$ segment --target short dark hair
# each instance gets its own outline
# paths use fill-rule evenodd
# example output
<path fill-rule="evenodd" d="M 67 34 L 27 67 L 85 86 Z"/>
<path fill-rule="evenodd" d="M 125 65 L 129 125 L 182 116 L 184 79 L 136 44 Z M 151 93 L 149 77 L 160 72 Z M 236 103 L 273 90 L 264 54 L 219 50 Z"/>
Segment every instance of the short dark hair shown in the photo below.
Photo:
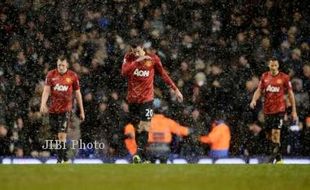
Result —
<path fill-rule="evenodd" d="M 57 59 L 58 60 L 62 61 L 66 60 L 69 61 L 68 57 L 64 54 L 62 54 L 58 56 Z"/>
<path fill-rule="evenodd" d="M 279 60 L 275 57 L 270 57 L 268 61 L 268 62 L 273 61 L 271 62 L 275 61 L 279 62 Z"/>
<path fill-rule="evenodd" d="M 132 48 L 138 48 L 136 47 L 140 46 L 142 47 L 143 45 L 143 41 L 140 39 L 134 39 L 129 43 Z"/>

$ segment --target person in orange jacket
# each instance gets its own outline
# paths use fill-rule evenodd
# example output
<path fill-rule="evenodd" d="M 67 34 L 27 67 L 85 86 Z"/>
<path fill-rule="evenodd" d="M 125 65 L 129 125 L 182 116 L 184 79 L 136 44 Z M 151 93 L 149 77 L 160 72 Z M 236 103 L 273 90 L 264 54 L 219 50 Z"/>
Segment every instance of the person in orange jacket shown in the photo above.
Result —
<path fill-rule="evenodd" d="M 166 117 L 162 114 L 155 114 L 151 120 L 151 125 L 148 132 L 148 144 L 146 149 L 146 153 L 148 160 L 155 164 L 156 159 L 159 159 L 161 163 L 166 163 L 168 159 L 169 155 L 171 151 L 170 148 L 170 144 L 172 140 L 172 134 L 180 136 L 188 136 L 191 131 L 189 128 L 182 126 L 175 121 L 171 119 Z M 128 151 L 132 156 L 137 152 L 137 147 L 135 139 L 135 130 L 132 124 L 126 124 L 124 132 L 127 137 L 125 140 L 125 144 Z"/>
<path fill-rule="evenodd" d="M 156 159 L 160 159 L 160 163 L 166 163 L 169 157 L 171 151 L 170 149 L 170 145 L 172 141 L 172 134 L 174 134 L 178 136 L 187 136 L 191 133 L 191 129 L 187 127 L 185 127 L 179 124 L 175 121 L 167 117 L 166 117 L 162 114 L 155 114 L 152 119 L 151 122 L 151 126 L 149 130 L 148 138 L 147 155 L 148 159 L 153 163 L 155 163 Z"/>
<path fill-rule="evenodd" d="M 231 136 L 230 130 L 228 125 L 222 120 L 217 120 L 215 121 L 214 121 L 211 127 L 211 131 L 209 134 L 201 136 L 200 137 L 199 139 L 201 143 L 209 144 L 211 149 L 208 155 L 212 158 L 219 158 L 228 157 L 230 144 Z"/>
<path fill-rule="evenodd" d="M 129 124 L 126 125 L 124 129 L 124 134 L 126 138 L 124 140 L 125 145 L 128 151 L 131 156 L 131 157 L 136 154 L 137 150 L 137 146 L 135 138 L 135 129 L 133 125 L 129 123 Z"/>

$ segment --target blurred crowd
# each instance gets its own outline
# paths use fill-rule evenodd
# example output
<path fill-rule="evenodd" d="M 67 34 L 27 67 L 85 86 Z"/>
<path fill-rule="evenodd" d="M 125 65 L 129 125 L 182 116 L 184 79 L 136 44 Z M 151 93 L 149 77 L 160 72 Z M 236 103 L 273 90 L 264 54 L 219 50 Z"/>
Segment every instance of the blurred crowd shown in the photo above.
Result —
<path fill-rule="evenodd" d="M 264 153 L 264 121 L 261 102 L 254 111 L 249 108 L 249 103 L 254 92 L 258 85 L 260 75 L 267 70 L 266 60 L 272 56 L 279 58 L 281 70 L 289 74 L 291 78 L 297 104 L 299 123 L 290 122 L 289 108 L 286 118 L 286 126 L 283 130 L 283 155 L 310 156 L 310 105 L 309 101 L 310 91 L 310 15 L 308 1 L 290 0 L 191 0 L 154 1 L 148 0 L 133 1 L 127 0 L 21 0 L 0 2 L 0 156 L 49 156 L 50 153 L 42 150 L 43 140 L 52 138 L 49 128 L 48 119 L 39 112 L 40 102 L 45 76 L 48 70 L 56 68 L 56 57 L 65 52 L 70 55 L 70 68 L 79 74 L 86 115 L 86 119 L 82 124 L 74 117 L 69 132 L 70 138 L 82 138 L 84 142 L 101 141 L 106 143 L 106 149 L 95 153 L 104 156 L 123 156 L 127 154 L 122 137 L 123 131 L 128 115 L 128 106 L 125 99 L 126 93 L 126 81 L 120 74 L 121 65 L 131 39 L 139 38 L 144 40 L 144 46 L 148 52 L 154 52 L 159 55 L 164 66 L 183 94 L 185 102 L 179 104 L 171 91 L 160 78 L 155 77 L 155 93 L 156 101 L 164 102 L 166 115 L 184 125 L 192 128 L 202 134 L 207 134 L 216 113 L 220 112 L 231 131 L 230 155 L 260 155 Z M 174 137 L 171 145 L 173 153 L 183 156 L 206 156 L 209 148 L 190 138 Z M 90 155 L 89 151 L 79 151 L 79 156 Z"/>

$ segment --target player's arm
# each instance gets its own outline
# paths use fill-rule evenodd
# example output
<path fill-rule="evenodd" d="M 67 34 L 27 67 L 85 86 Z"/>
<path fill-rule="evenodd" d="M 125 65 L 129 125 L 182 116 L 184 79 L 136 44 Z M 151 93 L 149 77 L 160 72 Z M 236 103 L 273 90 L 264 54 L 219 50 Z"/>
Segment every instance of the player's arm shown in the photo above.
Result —
<path fill-rule="evenodd" d="M 49 85 L 44 85 L 43 93 L 42 94 L 41 101 L 40 112 L 44 114 L 48 113 L 48 110 L 47 101 L 51 91 L 51 86 Z"/>
<path fill-rule="evenodd" d="M 127 76 L 131 71 L 133 71 L 136 66 L 136 62 L 135 61 L 129 62 L 128 63 L 125 59 L 122 65 L 122 69 L 121 73 L 123 76 Z"/>
<path fill-rule="evenodd" d="M 83 122 L 85 118 L 85 116 L 83 104 L 82 96 L 80 90 L 81 89 L 79 89 L 75 91 L 75 96 L 76 94 L 77 101 L 80 111 L 80 118 Z"/>
<path fill-rule="evenodd" d="M 122 66 L 122 68 L 121 72 L 122 76 L 126 76 L 133 71 L 136 67 L 137 61 L 135 60 L 131 57 L 130 58 L 130 54 L 126 54 L 128 55 L 125 55 Z"/>
<path fill-rule="evenodd" d="M 256 91 L 255 91 L 250 104 L 250 106 L 253 110 L 255 108 L 257 101 L 261 96 L 262 95 L 262 91 L 265 87 L 265 84 L 263 78 L 264 80 L 264 74 L 263 74 L 260 80 L 258 87 L 257 87 Z"/>
<path fill-rule="evenodd" d="M 285 84 L 284 84 L 287 90 L 288 94 L 288 98 L 291 104 L 292 109 L 292 113 L 291 114 L 294 121 L 297 121 L 298 119 L 297 111 L 296 106 L 295 97 L 289 77 L 286 77 Z"/>
<path fill-rule="evenodd" d="M 166 84 L 171 87 L 174 91 L 178 100 L 181 102 L 183 101 L 183 96 L 179 89 L 177 87 L 169 76 L 165 69 L 164 69 L 160 60 L 159 57 L 155 56 L 154 60 L 155 64 L 155 68 L 156 70 L 160 75 Z"/>
<path fill-rule="evenodd" d="M 135 60 L 131 60 L 130 57 L 125 56 L 122 66 L 122 70 L 121 73 L 123 76 L 127 76 L 130 73 L 132 73 L 138 63 L 139 62 L 140 62 L 146 59 L 151 59 L 151 57 L 147 56 L 141 56 L 139 57 Z"/>
<path fill-rule="evenodd" d="M 297 121 L 298 119 L 297 111 L 296 109 L 296 105 L 294 93 L 292 89 L 289 89 L 288 92 L 288 97 L 292 107 L 292 117 L 294 121 Z"/>
<path fill-rule="evenodd" d="M 252 98 L 250 105 L 251 108 L 254 109 L 256 105 L 257 100 L 259 99 L 262 93 L 260 92 L 262 92 L 261 88 L 258 87 L 255 92 Z"/>
<path fill-rule="evenodd" d="M 47 103 L 49 96 L 51 92 L 51 88 L 52 84 L 51 79 L 52 75 L 50 71 L 46 76 L 45 83 L 41 99 L 40 111 L 43 115 L 44 114 L 48 113 L 48 108 Z"/>
<path fill-rule="evenodd" d="M 75 73 L 74 76 L 74 81 L 72 85 L 73 89 L 74 90 L 77 101 L 80 111 L 80 118 L 83 122 L 85 119 L 85 115 L 84 108 L 83 104 L 82 95 L 80 91 L 80 87 L 79 80 L 78 76 Z"/>

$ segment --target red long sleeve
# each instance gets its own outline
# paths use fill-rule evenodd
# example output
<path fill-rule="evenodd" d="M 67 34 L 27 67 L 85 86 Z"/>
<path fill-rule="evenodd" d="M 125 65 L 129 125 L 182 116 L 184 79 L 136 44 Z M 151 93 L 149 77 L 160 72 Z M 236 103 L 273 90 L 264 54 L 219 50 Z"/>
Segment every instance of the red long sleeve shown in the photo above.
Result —
<path fill-rule="evenodd" d="M 173 90 L 176 90 L 177 88 L 173 81 L 172 80 L 169 76 L 166 71 L 163 67 L 159 57 L 158 56 L 154 56 L 155 64 L 155 68 L 156 70 L 160 75 L 166 84 L 170 86 Z"/>

